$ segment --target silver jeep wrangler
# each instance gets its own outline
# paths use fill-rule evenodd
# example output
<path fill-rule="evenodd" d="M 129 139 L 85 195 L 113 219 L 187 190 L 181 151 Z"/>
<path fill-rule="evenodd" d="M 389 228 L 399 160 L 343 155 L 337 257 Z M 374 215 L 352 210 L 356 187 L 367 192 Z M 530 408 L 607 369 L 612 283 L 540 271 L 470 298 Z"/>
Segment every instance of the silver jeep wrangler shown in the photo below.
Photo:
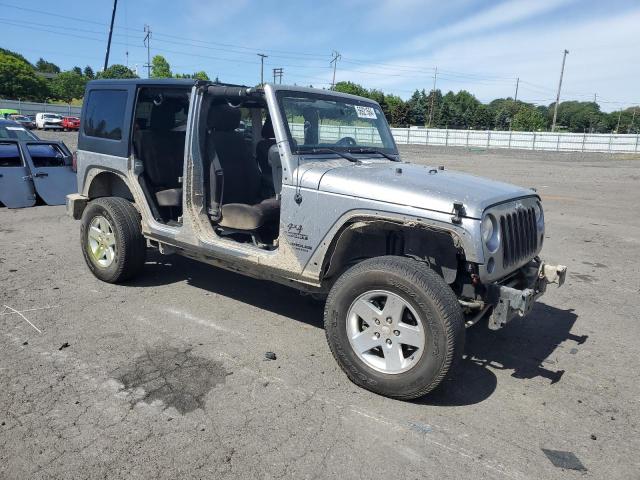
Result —
<path fill-rule="evenodd" d="M 95 276 L 106 282 L 122 282 L 141 272 L 147 248 L 157 248 L 161 254 L 179 254 L 261 279 L 279 282 L 326 300 L 324 318 L 327 339 L 335 359 L 353 382 L 379 394 L 404 399 L 419 397 L 432 390 L 451 373 L 464 348 L 465 329 L 486 317 L 489 328 L 499 329 L 513 317 L 526 315 L 551 281 L 562 285 L 567 267 L 546 265 L 538 256 L 543 244 L 545 224 L 539 196 L 531 190 L 438 168 L 403 163 L 380 105 L 365 98 L 328 91 L 268 84 L 260 89 L 190 80 L 135 80 L 95 80 L 87 85 L 77 152 L 78 193 L 68 196 L 68 213 L 81 221 L 81 247 L 86 263 Z"/>

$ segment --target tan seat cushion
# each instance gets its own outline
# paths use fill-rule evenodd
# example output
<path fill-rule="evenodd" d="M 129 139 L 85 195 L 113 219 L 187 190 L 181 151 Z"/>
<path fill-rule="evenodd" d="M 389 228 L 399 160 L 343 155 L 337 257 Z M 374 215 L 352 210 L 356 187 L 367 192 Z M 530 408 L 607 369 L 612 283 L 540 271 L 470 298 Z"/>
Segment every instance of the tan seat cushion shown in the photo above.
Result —
<path fill-rule="evenodd" d="M 280 201 L 274 198 L 269 198 L 255 205 L 251 205 L 236 203 L 232 203 L 223 205 L 221 210 L 222 218 L 219 224 L 220 226 L 238 230 L 244 230 L 251 231 L 259 228 L 266 223 L 278 218 L 280 209 Z"/>

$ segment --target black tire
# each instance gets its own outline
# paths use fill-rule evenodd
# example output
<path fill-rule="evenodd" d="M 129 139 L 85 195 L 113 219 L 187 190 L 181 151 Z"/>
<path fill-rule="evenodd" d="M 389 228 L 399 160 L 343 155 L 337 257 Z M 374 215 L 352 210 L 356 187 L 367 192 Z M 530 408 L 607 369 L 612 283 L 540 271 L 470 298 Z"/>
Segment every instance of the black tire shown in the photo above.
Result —
<path fill-rule="evenodd" d="M 326 336 L 333 356 L 352 382 L 373 392 L 389 397 L 407 400 L 421 397 L 434 389 L 452 372 L 464 353 L 465 327 L 461 309 L 454 293 L 441 277 L 423 263 L 405 257 L 385 256 L 365 260 L 346 271 L 332 287 L 325 306 L 324 319 Z M 395 374 L 384 373 L 371 367 L 356 354 L 350 343 L 347 332 L 347 313 L 351 305 L 360 295 L 373 290 L 384 290 L 398 295 L 416 311 L 426 336 L 425 347 L 421 356 L 409 370 Z"/>
<path fill-rule="evenodd" d="M 130 201 L 117 197 L 103 197 L 91 201 L 84 210 L 81 221 L 81 246 L 85 260 L 89 268 L 98 279 L 110 283 L 119 283 L 131 278 L 140 272 L 144 265 L 146 254 L 146 242 L 141 230 L 141 218 L 139 213 Z M 110 223 L 115 239 L 115 253 L 113 262 L 105 267 L 99 264 L 90 251 L 88 239 L 89 227 L 93 219 L 98 216 L 102 216 Z"/>

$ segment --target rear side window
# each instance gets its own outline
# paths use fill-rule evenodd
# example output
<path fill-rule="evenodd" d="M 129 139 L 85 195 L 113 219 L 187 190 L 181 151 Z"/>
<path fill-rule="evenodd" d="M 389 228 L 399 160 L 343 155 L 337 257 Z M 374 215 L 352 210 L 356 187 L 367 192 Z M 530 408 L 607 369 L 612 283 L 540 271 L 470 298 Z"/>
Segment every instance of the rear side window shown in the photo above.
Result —
<path fill-rule="evenodd" d="M 120 140 L 122 135 L 127 97 L 127 91 L 123 90 L 94 90 L 89 93 L 88 107 L 85 115 L 83 129 L 85 135 L 95 137 L 116 140 Z"/>
<path fill-rule="evenodd" d="M 0 143 L 0 167 L 19 167 L 23 166 L 17 144 Z"/>
<path fill-rule="evenodd" d="M 62 167 L 70 164 L 69 160 L 62 152 L 58 146 L 47 144 L 40 144 L 36 145 L 28 145 L 27 147 L 33 163 L 36 168 L 51 167 Z"/>

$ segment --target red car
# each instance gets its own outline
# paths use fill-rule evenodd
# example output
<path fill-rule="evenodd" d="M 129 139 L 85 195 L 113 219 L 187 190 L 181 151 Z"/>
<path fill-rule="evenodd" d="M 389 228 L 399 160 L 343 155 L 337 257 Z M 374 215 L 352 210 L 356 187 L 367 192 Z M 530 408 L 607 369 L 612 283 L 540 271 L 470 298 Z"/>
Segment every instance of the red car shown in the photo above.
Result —
<path fill-rule="evenodd" d="M 68 117 L 63 117 L 62 120 L 61 125 L 64 130 L 64 131 L 73 130 L 79 130 L 80 124 L 80 119 L 77 117 L 66 116 Z"/>

